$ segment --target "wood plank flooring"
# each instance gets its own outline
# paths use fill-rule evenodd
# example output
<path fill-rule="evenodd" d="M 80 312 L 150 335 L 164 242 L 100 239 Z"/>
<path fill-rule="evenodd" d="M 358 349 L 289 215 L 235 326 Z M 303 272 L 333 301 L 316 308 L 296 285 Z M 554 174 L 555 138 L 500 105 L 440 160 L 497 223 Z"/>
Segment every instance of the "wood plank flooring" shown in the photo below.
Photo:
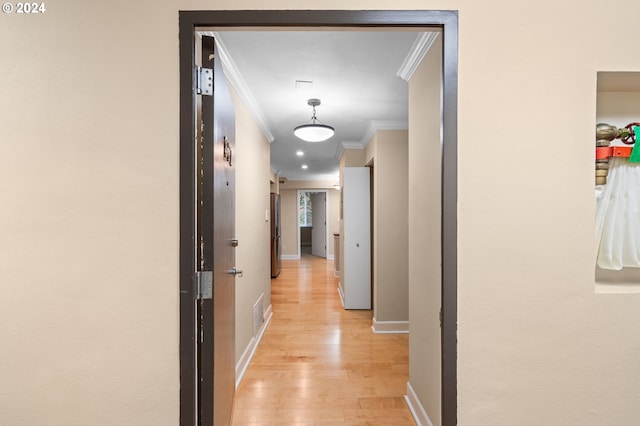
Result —
<path fill-rule="evenodd" d="M 372 310 L 343 310 L 337 290 L 337 280 L 333 273 L 333 262 L 313 256 L 304 256 L 298 261 L 283 261 L 283 269 L 278 278 L 272 280 L 272 301 L 273 317 L 236 393 L 232 425 L 416 425 L 404 400 L 408 376 L 408 334 L 374 334 L 371 329 Z"/>

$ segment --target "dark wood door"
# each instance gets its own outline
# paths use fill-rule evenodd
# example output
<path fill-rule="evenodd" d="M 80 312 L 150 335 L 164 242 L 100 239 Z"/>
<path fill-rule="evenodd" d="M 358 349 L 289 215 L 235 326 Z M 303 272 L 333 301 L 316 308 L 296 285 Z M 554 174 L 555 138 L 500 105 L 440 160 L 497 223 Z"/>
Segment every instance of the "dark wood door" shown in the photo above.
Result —
<path fill-rule="evenodd" d="M 198 315 L 201 340 L 198 348 L 199 386 L 198 398 L 200 425 L 229 425 L 231 416 L 235 386 L 235 247 L 234 241 L 235 227 L 235 175 L 233 159 L 235 136 L 235 117 L 230 92 L 223 74 L 221 62 L 216 52 L 214 38 L 202 36 L 202 66 L 213 70 L 213 96 L 203 96 L 201 114 L 202 131 L 201 144 L 201 201 L 199 218 L 200 238 L 200 266 L 202 271 L 212 271 L 213 283 L 212 298 L 199 300 Z"/>

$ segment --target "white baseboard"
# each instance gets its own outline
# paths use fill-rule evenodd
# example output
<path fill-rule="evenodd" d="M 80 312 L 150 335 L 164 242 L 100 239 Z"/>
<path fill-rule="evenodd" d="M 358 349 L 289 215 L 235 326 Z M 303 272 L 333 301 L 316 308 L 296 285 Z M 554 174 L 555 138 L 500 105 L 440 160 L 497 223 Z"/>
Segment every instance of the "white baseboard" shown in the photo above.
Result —
<path fill-rule="evenodd" d="M 256 336 L 252 337 L 248 345 L 236 365 L 235 372 L 236 370 L 236 377 L 235 388 L 237 389 L 241 381 L 263 335 L 272 317 L 272 307 L 270 304 L 264 313 L 265 320 Z"/>
<path fill-rule="evenodd" d="M 327 255 L 327 258 L 325 259 L 330 260 L 334 260 L 334 255 Z"/>
<path fill-rule="evenodd" d="M 372 329 L 374 333 L 395 333 L 393 334 L 409 333 L 409 321 L 377 321 L 374 316 L 373 321 Z"/>
<path fill-rule="evenodd" d="M 408 381 L 407 386 L 407 395 L 405 395 L 405 399 L 410 410 L 418 426 L 434 426 L 430 419 L 426 411 L 417 396 L 410 383 Z"/>
<path fill-rule="evenodd" d="M 298 255 L 281 255 L 281 259 L 284 260 L 299 260 L 300 258 L 300 256 Z"/>

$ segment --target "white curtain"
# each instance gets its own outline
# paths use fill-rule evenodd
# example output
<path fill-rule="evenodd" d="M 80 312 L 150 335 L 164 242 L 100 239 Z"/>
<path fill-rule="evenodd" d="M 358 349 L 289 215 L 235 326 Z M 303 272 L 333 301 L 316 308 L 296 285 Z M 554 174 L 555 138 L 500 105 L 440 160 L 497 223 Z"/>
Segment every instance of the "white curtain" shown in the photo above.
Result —
<path fill-rule="evenodd" d="M 597 265 L 602 269 L 619 270 L 625 267 L 640 267 L 640 163 L 629 163 L 628 159 L 615 157 L 610 160 L 610 166 L 607 184 L 602 188 L 596 188 L 600 191 L 596 199 L 596 242 L 598 246 Z"/>

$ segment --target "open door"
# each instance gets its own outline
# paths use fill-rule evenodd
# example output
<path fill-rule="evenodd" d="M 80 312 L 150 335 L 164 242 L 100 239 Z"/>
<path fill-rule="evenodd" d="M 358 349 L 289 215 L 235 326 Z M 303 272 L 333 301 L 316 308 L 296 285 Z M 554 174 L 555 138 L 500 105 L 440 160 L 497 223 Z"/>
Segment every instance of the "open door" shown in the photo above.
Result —
<path fill-rule="evenodd" d="M 327 258 L 326 223 L 326 192 L 319 192 L 311 195 L 312 211 L 312 255 Z"/>
<path fill-rule="evenodd" d="M 197 350 L 197 425 L 225 425 L 230 423 L 235 387 L 235 275 L 240 272 L 235 269 L 235 196 L 235 174 L 233 160 L 235 132 L 235 117 L 231 98 L 222 69 L 221 61 L 216 54 L 215 43 L 212 37 L 202 36 L 202 66 L 196 74 L 200 76 L 201 110 L 200 159 L 197 204 L 198 215 L 196 248 L 199 254 L 199 273 L 200 293 L 197 302 Z"/>

